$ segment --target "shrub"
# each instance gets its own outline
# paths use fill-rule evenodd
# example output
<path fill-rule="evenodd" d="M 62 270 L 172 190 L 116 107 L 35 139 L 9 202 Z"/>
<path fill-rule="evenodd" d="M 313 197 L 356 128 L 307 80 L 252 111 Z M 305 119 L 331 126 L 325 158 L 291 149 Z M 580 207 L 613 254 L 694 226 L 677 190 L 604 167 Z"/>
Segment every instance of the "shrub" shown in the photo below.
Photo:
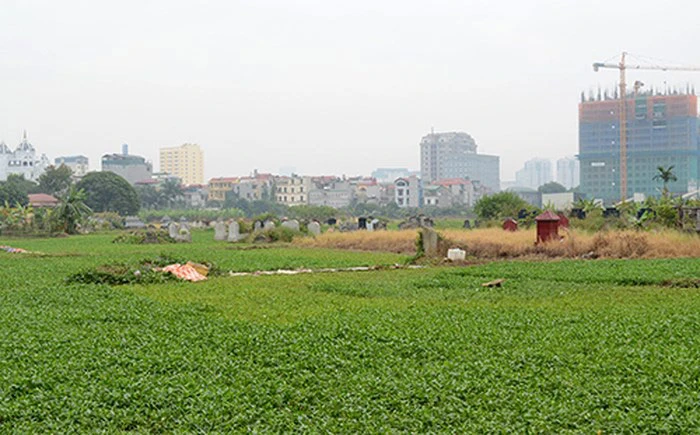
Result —
<path fill-rule="evenodd" d="M 169 235 L 166 231 L 153 229 L 147 229 L 149 230 L 127 232 L 116 237 L 113 241 L 113 243 L 122 244 L 159 244 L 176 243 L 177 241 L 171 237 Z"/>

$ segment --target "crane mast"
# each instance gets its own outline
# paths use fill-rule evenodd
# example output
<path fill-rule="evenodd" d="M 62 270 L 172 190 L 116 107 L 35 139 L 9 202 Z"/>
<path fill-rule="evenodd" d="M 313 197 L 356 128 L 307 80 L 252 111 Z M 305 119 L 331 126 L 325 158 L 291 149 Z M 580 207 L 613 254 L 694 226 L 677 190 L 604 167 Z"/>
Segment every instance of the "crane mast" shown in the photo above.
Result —
<path fill-rule="evenodd" d="M 619 65 L 620 81 L 619 85 L 620 89 L 620 107 L 619 111 L 620 123 L 620 162 L 619 166 L 620 174 L 620 200 L 624 202 L 627 197 L 627 115 L 626 92 L 626 67 L 625 62 L 626 52 L 622 52 L 621 59 Z"/>
<path fill-rule="evenodd" d="M 605 63 L 597 62 L 593 64 L 593 69 L 597 72 L 601 68 L 619 69 L 620 79 L 619 83 L 620 97 L 619 118 L 620 128 L 620 137 L 619 141 L 620 145 L 620 163 L 619 167 L 620 173 L 620 200 L 624 202 L 627 198 L 627 183 L 628 179 L 627 174 L 627 109 L 626 86 L 626 69 L 645 70 L 678 71 L 700 71 L 700 67 L 686 67 L 655 65 L 643 66 L 645 65 L 626 65 L 627 52 L 622 52 L 619 63 Z"/>

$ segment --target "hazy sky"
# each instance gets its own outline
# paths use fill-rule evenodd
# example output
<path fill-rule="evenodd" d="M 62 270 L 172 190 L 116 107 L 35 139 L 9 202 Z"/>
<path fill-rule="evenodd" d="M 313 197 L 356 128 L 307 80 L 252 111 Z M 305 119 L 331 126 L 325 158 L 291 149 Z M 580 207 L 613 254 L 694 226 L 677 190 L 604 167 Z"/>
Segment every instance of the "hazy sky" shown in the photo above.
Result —
<path fill-rule="evenodd" d="M 198 142 L 205 150 L 205 177 L 248 174 L 254 169 L 276 172 L 282 167 L 295 167 L 300 174 L 368 174 L 378 166 L 419 168 L 419 140 L 434 126 L 436 131 L 466 131 L 476 139 L 480 152 L 501 155 L 501 179 L 508 180 L 532 156 L 556 158 L 577 153 L 577 104 L 582 90 L 617 84 L 617 70 L 592 71 L 591 62 L 610 59 L 625 50 L 638 55 L 690 65 L 700 65 L 700 1 L 468 1 L 362 0 L 148 1 L 0 0 L 0 138 L 15 148 L 25 128 L 34 147 L 50 156 L 86 154 L 95 170 L 103 153 L 119 151 L 121 143 L 128 143 L 132 153 L 147 156 L 158 168 L 158 147 Z M 649 85 L 694 83 L 700 91 L 700 73 L 630 72 L 630 81 L 640 79 Z"/>

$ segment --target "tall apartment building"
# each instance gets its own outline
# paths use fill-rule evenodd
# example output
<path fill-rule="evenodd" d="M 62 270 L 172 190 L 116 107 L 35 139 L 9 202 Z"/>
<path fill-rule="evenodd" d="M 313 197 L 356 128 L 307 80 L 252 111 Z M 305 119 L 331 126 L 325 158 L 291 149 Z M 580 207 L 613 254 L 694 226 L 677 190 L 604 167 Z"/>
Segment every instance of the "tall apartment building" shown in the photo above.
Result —
<path fill-rule="evenodd" d="M 150 180 L 152 175 L 152 164 L 143 157 L 135 155 L 128 154 L 128 147 L 125 143 L 122 147 L 122 154 L 106 154 L 102 156 L 101 163 L 102 171 L 107 171 L 115 173 L 128 181 L 132 185 L 140 181 Z"/>
<path fill-rule="evenodd" d="M 580 167 L 579 162 L 576 158 L 566 157 L 557 160 L 556 165 L 556 182 L 569 189 L 579 186 L 580 182 Z"/>
<path fill-rule="evenodd" d="M 81 177 L 87 174 L 89 170 L 89 160 L 86 156 L 80 155 L 74 156 L 63 156 L 55 158 L 54 163 L 56 167 L 64 165 L 71 169 L 74 177 Z"/>
<path fill-rule="evenodd" d="M 700 161 L 700 139 L 698 123 L 697 96 L 687 93 L 674 93 L 665 95 L 649 92 L 634 96 L 628 95 L 625 100 L 627 116 L 627 187 L 626 198 L 631 198 L 634 193 L 642 193 L 648 196 L 659 196 L 661 184 L 653 179 L 659 166 L 674 166 L 673 171 L 679 180 L 669 183 L 669 191 L 678 194 L 697 189 Z M 603 199 L 607 204 L 620 201 L 620 100 L 616 98 L 582 101 L 579 105 L 579 150 L 581 191 L 590 197 Z"/>
<path fill-rule="evenodd" d="M 204 176 L 204 164 L 203 153 L 199 145 L 187 143 L 177 147 L 166 147 L 160 149 L 160 171 L 179 177 L 185 185 L 198 184 L 203 184 Z"/>
<path fill-rule="evenodd" d="M 477 145 L 475 141 L 469 134 L 462 132 L 448 132 L 446 133 L 432 133 L 423 137 L 420 144 L 421 150 L 421 177 L 424 182 L 430 182 L 438 180 L 454 178 L 467 178 L 474 181 L 480 181 L 482 185 L 494 192 L 500 190 L 500 168 L 499 157 L 477 153 Z"/>
<path fill-rule="evenodd" d="M 516 172 L 516 185 L 520 187 L 526 187 L 537 190 L 541 186 L 552 181 L 553 179 L 551 161 L 547 159 L 535 158 L 525 162 L 524 167 L 520 170 Z"/>

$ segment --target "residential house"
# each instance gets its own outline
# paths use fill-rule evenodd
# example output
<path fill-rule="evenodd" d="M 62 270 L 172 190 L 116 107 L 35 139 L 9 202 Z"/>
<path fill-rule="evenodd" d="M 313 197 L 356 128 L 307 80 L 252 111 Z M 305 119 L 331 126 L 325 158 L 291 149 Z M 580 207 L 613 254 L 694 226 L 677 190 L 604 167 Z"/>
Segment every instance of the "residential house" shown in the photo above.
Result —
<path fill-rule="evenodd" d="M 396 179 L 394 183 L 395 189 L 395 197 L 394 195 L 395 202 L 398 206 L 403 208 L 408 207 L 416 208 L 422 206 L 422 187 L 420 178 L 416 176 L 412 176 L 408 177 L 403 177 Z"/>
<path fill-rule="evenodd" d="M 311 177 L 305 176 L 299 176 L 294 175 L 290 176 L 285 176 L 277 178 L 276 183 L 276 196 L 277 202 L 288 206 L 305 205 L 309 203 L 308 195 L 311 188 Z"/>

